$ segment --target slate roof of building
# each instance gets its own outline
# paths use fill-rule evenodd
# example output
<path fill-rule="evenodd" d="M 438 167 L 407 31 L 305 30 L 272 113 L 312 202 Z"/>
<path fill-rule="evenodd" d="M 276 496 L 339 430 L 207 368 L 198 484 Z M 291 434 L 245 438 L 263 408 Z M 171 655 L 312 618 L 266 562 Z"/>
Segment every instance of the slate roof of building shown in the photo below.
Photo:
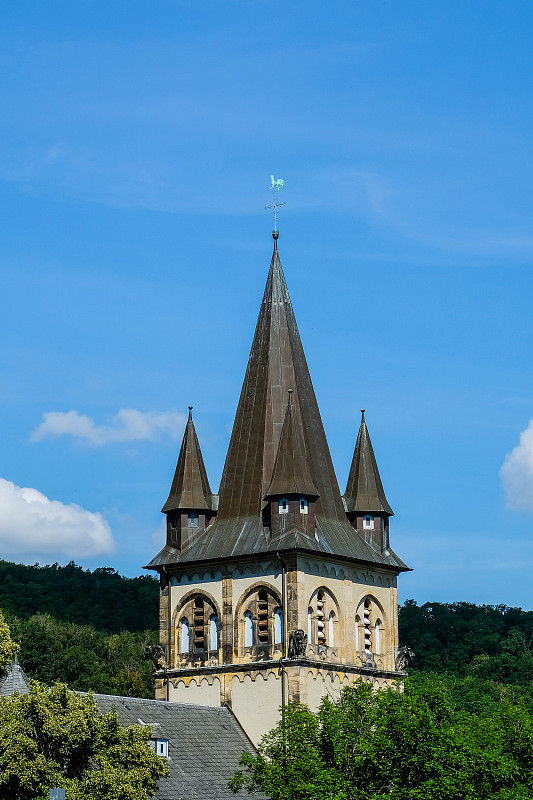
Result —
<path fill-rule="evenodd" d="M 147 566 L 154 569 L 173 564 L 206 561 L 216 562 L 222 559 L 300 548 L 352 559 L 368 564 L 392 568 L 398 571 L 408 569 L 393 551 L 378 552 L 351 526 L 347 519 L 310 375 L 279 256 L 275 236 L 274 249 L 231 436 L 220 486 L 217 517 L 180 552 L 167 544 Z M 317 531 L 314 538 L 303 535 L 295 540 L 291 533 L 273 542 L 263 525 L 262 514 L 266 495 L 271 483 L 284 420 L 289 389 L 293 389 L 292 424 L 297 427 L 304 445 L 310 476 L 318 497 L 315 508 Z"/>
<path fill-rule="evenodd" d="M 344 497 L 346 512 L 358 511 L 362 512 L 379 513 L 383 512 L 390 515 L 394 514 L 386 498 L 365 419 L 365 413 L 362 409 L 362 417 Z"/>
<path fill-rule="evenodd" d="M 227 788 L 227 782 L 239 767 L 239 758 L 243 751 L 254 754 L 255 750 L 234 717 L 228 709 L 154 700 L 95 694 L 95 699 L 101 712 L 106 713 L 115 708 L 120 722 L 124 726 L 135 724 L 147 724 L 153 726 L 152 738 L 168 739 L 169 775 L 159 780 L 155 796 L 156 800 L 228 800 L 236 796 Z M 251 795 L 239 793 L 241 800 L 253 800 Z M 253 799 L 262 797 L 254 794 Z"/>
<path fill-rule="evenodd" d="M 18 660 L 16 653 L 13 660 L 9 665 L 7 669 L 7 674 L 0 683 L 0 696 L 10 696 L 15 693 L 24 694 L 29 691 L 28 679 Z"/>
<path fill-rule="evenodd" d="M 189 414 L 168 499 L 162 509 L 163 512 L 179 509 L 210 510 L 214 508 L 214 499 L 210 487 L 203 459 L 192 416 L 192 407 L 189 407 Z"/>

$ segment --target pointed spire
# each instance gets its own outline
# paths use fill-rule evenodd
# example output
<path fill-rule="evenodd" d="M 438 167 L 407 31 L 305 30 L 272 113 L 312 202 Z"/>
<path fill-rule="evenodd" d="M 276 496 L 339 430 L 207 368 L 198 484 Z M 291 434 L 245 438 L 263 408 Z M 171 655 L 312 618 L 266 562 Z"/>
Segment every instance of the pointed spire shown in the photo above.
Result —
<path fill-rule="evenodd" d="M 289 397 L 271 483 L 264 498 L 286 494 L 302 494 L 315 499 L 319 496 L 311 476 L 300 426 L 294 417 L 292 399 L 293 389 L 288 389 Z"/>
<path fill-rule="evenodd" d="M 361 409 L 362 418 L 357 438 L 353 457 L 344 498 L 347 513 L 357 511 L 364 512 L 385 513 L 390 515 L 394 513 L 389 505 L 385 495 L 365 419 L 365 410 Z"/>
<path fill-rule="evenodd" d="M 10 696 L 16 693 L 21 694 L 29 693 L 29 684 L 28 679 L 23 669 L 19 663 L 16 652 L 13 659 L 6 669 L 6 674 L 4 678 L 0 680 L 0 696 Z"/>
<path fill-rule="evenodd" d="M 312 481 L 319 497 L 316 511 L 330 518 L 345 519 L 343 505 L 317 403 L 277 248 L 277 231 L 273 231 L 274 249 L 239 402 L 220 486 L 218 520 L 257 516 L 261 510 L 265 495 L 271 483 L 286 410 L 286 398 L 289 387 L 295 390 L 291 415 L 302 436 Z"/>
<path fill-rule="evenodd" d="M 170 492 L 167 500 L 161 511 L 166 512 L 177 509 L 213 510 L 213 496 L 210 488 L 204 463 L 192 416 L 192 406 L 189 406 L 189 414 L 179 454 L 176 468 Z"/>

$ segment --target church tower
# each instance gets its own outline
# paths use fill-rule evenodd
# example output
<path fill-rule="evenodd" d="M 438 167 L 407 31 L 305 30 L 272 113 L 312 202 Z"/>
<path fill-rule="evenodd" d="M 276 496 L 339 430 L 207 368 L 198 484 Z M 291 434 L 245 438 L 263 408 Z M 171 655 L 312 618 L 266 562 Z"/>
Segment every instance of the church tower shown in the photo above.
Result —
<path fill-rule="evenodd" d="M 161 575 L 160 640 L 165 656 L 156 675 L 156 698 L 211 706 L 228 705 L 254 743 L 278 722 L 279 706 L 296 699 L 316 709 L 322 697 L 363 678 L 381 686 L 398 678 L 397 574 L 408 569 L 389 546 L 389 518 L 393 513 L 385 496 L 363 414 L 345 494 L 341 496 L 278 252 L 275 229 L 274 248 L 217 498 L 212 495 L 191 414 L 188 420 L 169 497 L 162 510 L 167 516 L 167 544 L 148 566 Z"/>

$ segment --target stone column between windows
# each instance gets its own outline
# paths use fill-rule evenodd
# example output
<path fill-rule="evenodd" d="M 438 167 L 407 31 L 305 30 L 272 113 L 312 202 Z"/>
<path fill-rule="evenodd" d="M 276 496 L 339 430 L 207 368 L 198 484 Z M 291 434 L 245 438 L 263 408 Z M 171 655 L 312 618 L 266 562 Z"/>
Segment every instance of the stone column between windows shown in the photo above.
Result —
<path fill-rule="evenodd" d="M 171 644 L 169 640 L 169 627 L 168 623 L 170 611 L 170 581 L 168 576 L 163 575 L 160 580 L 164 581 L 165 585 L 160 588 L 159 609 L 159 641 L 165 653 L 165 658 L 168 664 L 170 664 L 171 654 Z M 161 700 L 165 700 L 167 690 L 163 679 L 157 678 L 155 682 L 155 699 Z"/>
<path fill-rule="evenodd" d="M 163 648 L 165 652 L 165 657 L 168 664 L 171 665 L 171 644 L 169 640 L 169 618 L 170 610 L 169 606 L 170 602 L 170 580 L 165 575 L 164 579 L 166 583 L 165 587 L 161 589 L 160 594 L 159 623 L 160 631 L 159 636 L 160 640 L 160 644 Z"/>
<path fill-rule="evenodd" d="M 353 584 L 351 578 L 344 578 L 344 608 L 339 609 L 339 649 L 340 659 L 342 663 L 353 663 L 354 659 L 353 655 L 355 648 L 355 605 L 353 599 Z"/>
<path fill-rule="evenodd" d="M 301 616 L 299 606 L 303 588 L 302 582 L 299 579 L 299 572 L 295 563 L 288 563 L 286 574 L 286 605 L 285 636 L 287 651 L 286 655 L 288 655 L 289 638 L 297 629 L 302 627 L 300 618 Z M 286 702 L 299 702 L 301 695 L 301 681 L 300 670 L 295 670 L 290 667 L 287 670 L 287 693 Z"/>
<path fill-rule="evenodd" d="M 222 586 L 222 624 L 219 632 L 223 664 L 229 664 L 233 662 L 233 636 L 234 630 L 233 619 L 232 574 L 229 570 L 223 575 Z M 232 678 L 231 673 L 222 672 L 220 684 L 221 688 L 221 705 L 227 705 L 231 708 L 231 684 Z"/>
<path fill-rule="evenodd" d="M 387 664 L 389 669 L 395 669 L 395 663 L 397 651 L 399 646 L 398 627 L 398 610 L 397 587 L 392 585 L 389 593 L 390 601 L 390 608 L 389 612 L 390 618 L 390 624 L 386 632 L 385 643 L 389 652 L 389 664 Z M 395 579 L 392 579 L 396 584 L 396 577 Z"/>

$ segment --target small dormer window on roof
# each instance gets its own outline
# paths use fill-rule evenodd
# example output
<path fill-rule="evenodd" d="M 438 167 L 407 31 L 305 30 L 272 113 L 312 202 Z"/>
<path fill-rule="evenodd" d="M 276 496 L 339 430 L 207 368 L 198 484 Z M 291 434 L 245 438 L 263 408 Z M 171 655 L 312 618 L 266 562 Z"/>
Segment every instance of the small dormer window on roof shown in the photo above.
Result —
<path fill-rule="evenodd" d="M 307 499 L 305 498 L 300 498 L 300 513 L 303 514 L 308 514 L 309 512 L 309 503 Z"/>
<path fill-rule="evenodd" d="M 168 739 L 157 739 L 153 738 L 148 741 L 150 748 L 158 755 L 163 757 L 168 758 Z"/>
<path fill-rule="evenodd" d="M 374 516 L 368 514 L 363 516 L 363 528 L 366 529 L 374 529 Z"/>
<path fill-rule="evenodd" d="M 287 514 L 289 511 L 289 502 L 287 498 L 283 498 L 279 500 L 279 514 Z"/>

